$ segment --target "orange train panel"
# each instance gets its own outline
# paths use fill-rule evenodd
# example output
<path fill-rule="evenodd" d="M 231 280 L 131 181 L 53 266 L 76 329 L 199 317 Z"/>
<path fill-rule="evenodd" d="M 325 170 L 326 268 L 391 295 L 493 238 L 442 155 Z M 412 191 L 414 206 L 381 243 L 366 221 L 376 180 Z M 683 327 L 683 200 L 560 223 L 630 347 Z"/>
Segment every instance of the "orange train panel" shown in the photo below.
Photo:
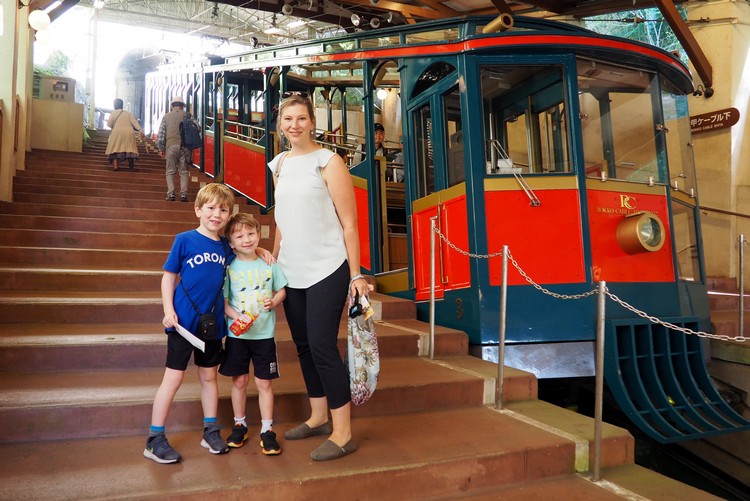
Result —
<path fill-rule="evenodd" d="M 367 186 L 365 182 L 363 187 L 359 186 L 359 183 L 355 183 L 354 189 L 357 212 L 357 223 L 360 242 L 360 265 L 367 270 L 372 270 L 369 235 L 369 215 Z"/>
<path fill-rule="evenodd" d="M 602 191 L 589 189 L 587 192 L 592 245 L 592 268 L 594 281 L 604 280 L 608 282 L 673 282 L 675 277 L 667 201 L 664 195 L 635 194 L 616 191 Z M 644 211 L 654 212 L 665 225 L 665 243 L 658 251 L 629 254 L 623 251 L 617 241 L 616 235 L 618 224 L 623 221 L 626 215 Z"/>
<path fill-rule="evenodd" d="M 434 205 L 412 213 L 413 263 L 413 270 L 416 289 L 416 294 L 415 298 L 419 301 L 429 299 L 430 287 L 430 249 L 431 219 L 437 215 L 438 211 L 438 206 Z M 435 297 L 439 299 L 444 296 L 444 290 L 442 282 L 440 278 L 440 263 L 436 257 L 435 272 Z M 436 236 L 436 246 L 439 245 L 438 237 Z"/>
<path fill-rule="evenodd" d="M 267 207 L 266 182 L 269 171 L 265 159 L 265 153 L 258 151 L 227 141 L 224 144 L 224 182 L 233 188 L 262 206 Z"/>
<path fill-rule="evenodd" d="M 528 276 L 537 283 L 544 284 L 569 283 L 580 283 L 585 281 L 585 265 L 583 256 L 581 216 L 577 190 L 540 190 L 536 193 L 541 202 L 540 206 L 532 207 L 526 194 L 522 191 L 489 191 L 485 193 L 486 203 L 487 250 L 491 254 L 502 252 L 503 245 L 508 245 L 510 253 Z M 490 285 L 502 286 L 502 256 L 489 259 Z M 509 261 L 508 285 L 527 285 L 526 281 Z"/>
<path fill-rule="evenodd" d="M 431 219 L 439 213 L 439 231 L 458 248 L 465 251 L 469 251 L 466 196 L 462 195 L 442 201 L 436 206 L 427 207 L 412 214 L 413 231 L 414 273 L 416 288 L 416 300 L 420 301 L 429 299 L 430 287 L 430 245 Z M 443 298 L 445 291 L 470 287 L 470 261 L 469 257 L 455 250 L 436 235 L 437 254 L 435 260 L 435 298 Z"/>
<path fill-rule="evenodd" d="M 462 195 L 441 203 L 440 226 L 441 232 L 458 248 L 465 251 L 469 251 L 468 234 L 468 218 L 466 206 L 466 196 Z M 440 250 L 442 258 L 442 278 L 445 283 L 445 290 L 451 290 L 470 287 L 470 258 L 450 247 L 447 243 L 440 239 Z"/>
<path fill-rule="evenodd" d="M 214 137 L 206 134 L 204 138 L 204 149 L 205 173 L 211 176 L 215 176 L 214 153 Z"/>

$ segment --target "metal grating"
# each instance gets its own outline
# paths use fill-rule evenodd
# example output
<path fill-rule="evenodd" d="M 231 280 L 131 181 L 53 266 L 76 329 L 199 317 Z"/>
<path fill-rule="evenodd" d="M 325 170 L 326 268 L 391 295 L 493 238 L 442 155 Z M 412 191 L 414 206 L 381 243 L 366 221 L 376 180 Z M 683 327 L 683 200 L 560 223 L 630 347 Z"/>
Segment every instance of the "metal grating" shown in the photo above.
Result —
<path fill-rule="evenodd" d="M 620 407 L 639 428 L 660 443 L 671 443 L 741 431 L 750 430 L 750 422 L 735 411 L 724 401 L 712 383 L 704 360 L 701 340 L 698 336 L 685 334 L 644 320 L 609 321 L 605 335 L 605 380 Z M 697 319 L 678 318 L 666 321 L 682 327 L 699 330 Z"/>

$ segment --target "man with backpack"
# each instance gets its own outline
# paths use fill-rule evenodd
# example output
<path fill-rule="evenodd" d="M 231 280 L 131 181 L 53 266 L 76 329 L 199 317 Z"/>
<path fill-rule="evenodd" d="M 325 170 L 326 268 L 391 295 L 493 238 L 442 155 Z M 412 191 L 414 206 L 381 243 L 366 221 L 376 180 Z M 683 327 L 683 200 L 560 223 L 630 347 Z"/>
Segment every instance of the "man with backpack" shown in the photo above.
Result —
<path fill-rule="evenodd" d="M 186 118 L 190 120 L 189 115 L 185 110 L 184 98 L 176 96 L 171 99 L 169 112 L 165 114 L 160 123 L 156 144 L 162 158 L 166 157 L 167 201 L 176 201 L 174 177 L 179 170 L 180 186 L 180 201 L 188 203 L 188 184 L 189 178 L 188 163 L 193 151 L 183 146 L 181 135 L 182 125 Z"/>

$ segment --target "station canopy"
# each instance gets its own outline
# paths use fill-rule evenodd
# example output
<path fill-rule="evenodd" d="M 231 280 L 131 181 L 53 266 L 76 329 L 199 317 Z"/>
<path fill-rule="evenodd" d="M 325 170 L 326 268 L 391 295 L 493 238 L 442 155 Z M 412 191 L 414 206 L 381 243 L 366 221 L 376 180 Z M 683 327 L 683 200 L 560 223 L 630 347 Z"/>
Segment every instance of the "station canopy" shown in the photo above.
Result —
<path fill-rule="evenodd" d="M 53 19 L 75 5 L 92 8 L 98 7 L 99 20 L 187 34 L 196 34 L 245 45 L 271 45 L 330 36 L 345 31 L 350 32 L 361 29 L 472 15 L 497 15 L 504 12 L 514 15 L 571 19 L 633 9 L 656 7 L 665 1 L 603 0 L 532 0 L 524 2 L 511 0 L 239 0 L 207 1 L 203 0 L 62 0 L 58 7 L 49 12 Z M 56 2 L 48 0 L 33 0 L 30 7 L 45 8 Z M 666 0 L 669 4 L 679 3 Z"/>
<path fill-rule="evenodd" d="M 96 8 L 99 20 L 117 23 L 205 37 L 221 42 L 227 42 L 252 47 L 274 45 L 327 37 L 360 30 L 472 15 L 520 15 L 574 22 L 581 18 L 636 9 L 657 8 L 675 33 L 707 88 L 712 84 L 712 68 L 675 6 L 681 0 L 366 0 L 225 0 L 217 1 L 193 0 L 32 0 L 29 7 L 48 10 L 53 20 L 73 6 Z"/>

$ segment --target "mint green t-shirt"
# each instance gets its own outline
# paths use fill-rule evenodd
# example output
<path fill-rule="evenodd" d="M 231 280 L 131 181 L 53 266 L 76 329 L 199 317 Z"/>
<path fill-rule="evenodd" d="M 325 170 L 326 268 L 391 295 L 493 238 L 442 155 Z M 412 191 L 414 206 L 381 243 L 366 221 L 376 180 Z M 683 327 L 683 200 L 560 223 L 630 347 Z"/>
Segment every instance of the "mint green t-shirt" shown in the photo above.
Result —
<path fill-rule="evenodd" d="M 227 269 L 227 279 L 224 285 L 224 297 L 229 299 L 229 304 L 239 312 L 245 311 L 258 316 L 249 330 L 238 337 L 228 330 L 233 320 L 227 318 L 227 332 L 229 337 L 244 339 L 266 339 L 274 337 L 276 310 L 263 311 L 263 299 L 273 298 L 273 291 L 277 291 L 286 286 L 288 282 L 276 264 L 268 265 L 261 258 L 253 261 L 241 261 L 235 258 Z"/>

